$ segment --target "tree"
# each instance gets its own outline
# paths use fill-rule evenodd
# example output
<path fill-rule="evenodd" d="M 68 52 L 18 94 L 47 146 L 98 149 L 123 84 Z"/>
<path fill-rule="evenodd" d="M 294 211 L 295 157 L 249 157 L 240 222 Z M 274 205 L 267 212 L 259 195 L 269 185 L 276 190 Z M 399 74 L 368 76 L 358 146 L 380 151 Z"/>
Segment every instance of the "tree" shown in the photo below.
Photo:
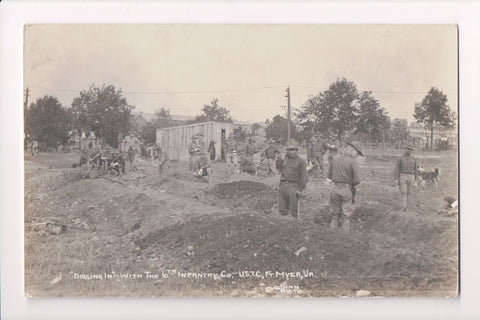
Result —
<path fill-rule="evenodd" d="M 233 122 L 230 115 L 230 111 L 227 109 L 218 105 L 219 98 L 215 98 L 211 100 L 210 105 L 204 105 L 202 108 L 203 113 L 195 118 L 193 122 L 203 122 L 210 121 L 227 122 L 231 123 Z"/>
<path fill-rule="evenodd" d="M 389 133 L 390 141 L 396 143 L 398 148 L 399 146 L 408 140 L 409 131 L 408 130 L 408 123 L 407 119 L 401 119 L 395 118 L 392 122 L 391 127 Z"/>
<path fill-rule="evenodd" d="M 130 124 L 131 110 L 135 107 L 128 104 L 127 100 L 123 95 L 121 89 L 117 90 L 113 85 L 98 87 L 92 85 L 89 90 L 80 92 L 80 96 L 75 98 L 72 103 L 72 109 L 75 119 L 75 126 L 79 132 L 84 129 L 89 130 L 94 132 L 96 137 L 101 138 L 107 143 L 116 148 L 118 144 L 118 137 L 120 133 L 126 134 L 130 128 Z"/>
<path fill-rule="evenodd" d="M 154 125 L 158 128 L 164 128 L 169 126 L 171 122 L 171 116 L 170 109 L 169 109 L 162 107 L 160 109 L 156 110 L 155 109 L 155 113 L 156 119 L 152 120 L 154 121 Z"/>
<path fill-rule="evenodd" d="M 140 132 L 140 137 L 143 142 L 147 144 L 154 144 L 156 141 L 156 131 L 157 127 L 154 123 L 150 122 L 149 122 L 144 126 L 143 126 Z"/>
<path fill-rule="evenodd" d="M 454 112 L 451 111 L 447 103 L 448 101 L 447 96 L 442 91 L 432 86 L 424 98 L 421 103 L 415 103 L 414 117 L 418 123 L 423 123 L 430 131 L 431 138 L 430 141 L 430 147 L 433 151 L 433 141 L 434 129 L 437 125 L 446 128 L 451 128 L 455 127 L 456 116 Z"/>
<path fill-rule="evenodd" d="M 275 140 L 279 140 L 283 142 L 287 142 L 287 134 L 288 120 L 280 115 L 276 115 L 268 126 L 266 130 L 267 138 L 271 138 Z M 294 138 L 296 134 L 296 129 L 295 125 L 291 122 L 291 137 Z"/>
<path fill-rule="evenodd" d="M 390 128 L 390 119 L 386 113 L 384 108 L 381 108 L 379 102 L 373 97 L 371 92 L 362 92 L 359 98 L 358 118 L 357 119 L 355 133 L 360 135 L 364 134 L 368 136 L 368 138 L 378 141 L 380 138 L 384 139 L 384 132 Z"/>
<path fill-rule="evenodd" d="M 298 122 L 303 128 L 304 126 L 304 131 L 309 131 L 308 128 L 315 133 L 322 133 L 328 135 L 333 131 L 332 125 L 335 113 L 324 103 L 324 95 L 321 91 L 317 96 L 310 96 L 300 109 L 295 115 Z"/>
<path fill-rule="evenodd" d="M 321 132 L 325 134 L 335 134 L 340 142 L 345 133 L 353 128 L 358 116 L 358 103 L 359 95 L 354 83 L 346 80 L 345 78 L 340 78 L 330 85 L 329 89 L 309 98 L 304 104 L 296 116 L 300 124 L 305 127 L 310 127 L 316 132 Z"/>
<path fill-rule="evenodd" d="M 54 148 L 56 148 L 58 144 L 63 144 L 67 143 L 70 137 L 69 132 L 72 126 L 72 119 L 70 113 L 60 103 L 56 97 L 50 96 L 44 96 L 43 98 L 39 98 L 27 108 L 25 130 L 27 135 L 38 141 L 39 145 Z"/>

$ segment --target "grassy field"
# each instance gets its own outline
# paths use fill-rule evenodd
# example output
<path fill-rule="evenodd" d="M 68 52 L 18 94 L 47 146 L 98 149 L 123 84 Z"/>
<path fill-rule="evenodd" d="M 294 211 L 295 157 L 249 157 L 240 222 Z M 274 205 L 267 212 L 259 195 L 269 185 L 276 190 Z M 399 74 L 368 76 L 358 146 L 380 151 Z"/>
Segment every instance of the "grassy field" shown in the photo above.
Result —
<path fill-rule="evenodd" d="M 300 220 L 279 216 L 277 203 L 278 177 L 261 178 L 239 173 L 230 174 L 226 163 L 213 163 L 213 183 L 209 184 L 194 178 L 188 170 L 188 163 L 172 162 L 161 177 L 149 161 L 138 159 L 139 172 L 129 172 L 124 177 L 103 176 L 93 179 L 82 179 L 83 168 L 70 168 L 80 158 L 78 153 L 41 153 L 35 157 L 25 155 L 25 283 L 27 294 L 33 296 L 97 297 L 220 296 L 249 297 L 293 297 L 354 296 L 363 293 L 373 296 L 456 296 L 458 287 L 458 214 L 443 210 L 445 196 L 458 197 L 457 152 L 415 152 L 417 159 L 426 169 L 441 168 L 439 190 L 428 184 L 413 193 L 409 212 L 400 212 L 400 195 L 394 181 L 394 163 L 401 151 L 366 150 L 366 156 L 359 160 L 364 180 L 357 191 L 357 207 L 352 233 L 348 235 L 333 231 L 328 226 L 327 200 L 331 186 L 323 178 L 310 181 L 301 204 Z"/>

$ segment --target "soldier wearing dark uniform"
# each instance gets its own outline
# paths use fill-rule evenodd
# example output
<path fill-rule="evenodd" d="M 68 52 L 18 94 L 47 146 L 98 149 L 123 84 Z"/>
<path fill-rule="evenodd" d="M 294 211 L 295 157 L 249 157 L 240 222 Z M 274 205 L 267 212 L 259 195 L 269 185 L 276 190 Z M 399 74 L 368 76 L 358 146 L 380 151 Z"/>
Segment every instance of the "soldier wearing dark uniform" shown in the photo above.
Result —
<path fill-rule="evenodd" d="M 395 170 L 395 178 L 398 183 L 400 192 L 402 197 L 402 211 L 407 211 L 407 205 L 409 196 L 412 188 L 416 183 L 418 175 L 417 162 L 415 158 L 411 154 L 413 150 L 413 146 L 405 146 L 405 153 L 397 160 Z"/>
<path fill-rule="evenodd" d="M 286 215 L 290 212 L 292 216 L 298 218 L 298 197 L 300 197 L 306 185 L 307 179 L 307 175 L 306 162 L 297 154 L 298 148 L 295 144 L 291 143 L 287 146 L 287 154 L 284 159 L 277 160 L 277 168 L 281 172 L 279 198 L 279 210 L 281 215 Z"/>
<path fill-rule="evenodd" d="M 358 144 L 354 142 L 348 143 L 346 154 L 340 155 L 333 158 L 327 174 L 327 177 L 332 180 L 334 184 L 331 191 L 329 202 L 329 211 L 332 216 L 331 227 L 335 229 L 338 228 L 340 223 L 342 224 L 342 229 L 344 233 L 350 233 L 350 219 L 352 218 L 355 208 L 354 198 L 355 196 L 355 187 L 361 182 L 360 171 L 358 164 L 355 160 L 359 155 L 363 156 L 362 150 Z"/>

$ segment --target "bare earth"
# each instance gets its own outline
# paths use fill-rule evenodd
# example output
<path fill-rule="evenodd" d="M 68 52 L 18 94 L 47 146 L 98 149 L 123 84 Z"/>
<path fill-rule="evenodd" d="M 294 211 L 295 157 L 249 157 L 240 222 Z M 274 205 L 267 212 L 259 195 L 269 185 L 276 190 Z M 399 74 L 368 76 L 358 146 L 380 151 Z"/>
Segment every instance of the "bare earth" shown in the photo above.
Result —
<path fill-rule="evenodd" d="M 277 201 L 278 177 L 259 178 L 244 174 L 229 174 L 226 163 L 214 162 L 212 185 L 194 178 L 188 170 L 188 163 L 172 162 L 161 177 L 149 160 L 137 159 L 138 172 L 128 172 L 123 178 L 110 175 L 81 179 L 85 168 L 70 168 L 80 158 L 78 153 L 41 153 L 35 157 L 25 155 L 25 283 L 27 295 L 45 297 L 125 297 L 193 296 L 202 297 L 220 296 L 259 297 L 419 296 L 452 297 L 458 294 L 458 213 L 442 209 L 445 195 L 457 198 L 457 152 L 416 152 L 416 156 L 426 169 L 441 168 L 441 176 L 438 192 L 430 183 L 416 191 L 412 198 L 410 212 L 400 212 L 400 195 L 393 179 L 394 160 L 402 151 L 367 150 L 367 155 L 360 162 L 364 179 L 357 193 L 357 207 L 352 233 L 348 235 L 330 230 L 326 205 L 330 187 L 323 178 L 309 182 L 301 207 L 300 219 L 279 216 Z"/>

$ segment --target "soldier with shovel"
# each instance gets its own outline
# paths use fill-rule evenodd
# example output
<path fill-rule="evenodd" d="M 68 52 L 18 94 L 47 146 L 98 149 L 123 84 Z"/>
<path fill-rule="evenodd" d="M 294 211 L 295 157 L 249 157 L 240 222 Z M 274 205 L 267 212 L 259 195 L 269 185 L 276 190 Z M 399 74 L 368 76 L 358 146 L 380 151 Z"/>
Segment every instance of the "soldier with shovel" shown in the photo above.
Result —
<path fill-rule="evenodd" d="M 299 199 L 306 185 L 307 179 L 307 175 L 306 162 L 297 154 L 298 148 L 294 143 L 289 143 L 287 146 L 287 154 L 284 159 L 279 159 L 276 164 L 277 168 L 281 172 L 279 198 L 279 211 L 282 216 L 286 215 L 290 212 L 292 216 L 298 219 Z"/>

